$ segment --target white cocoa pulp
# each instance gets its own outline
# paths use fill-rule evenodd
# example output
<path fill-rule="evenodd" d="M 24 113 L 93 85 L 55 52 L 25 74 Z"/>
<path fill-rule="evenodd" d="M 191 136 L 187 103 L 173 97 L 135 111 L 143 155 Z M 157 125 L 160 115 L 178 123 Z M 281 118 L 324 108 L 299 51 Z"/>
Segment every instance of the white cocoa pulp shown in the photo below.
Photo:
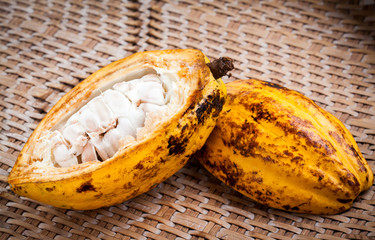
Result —
<path fill-rule="evenodd" d="M 149 73 L 139 78 L 128 81 L 119 81 L 109 88 L 101 91 L 99 95 L 93 98 L 55 128 L 43 132 L 36 145 L 33 152 L 33 158 L 40 160 L 45 164 L 57 167 L 68 167 L 87 162 L 94 161 L 104 161 L 114 156 L 120 148 L 139 140 L 140 136 L 151 129 L 154 124 L 176 111 L 176 105 L 182 99 L 173 99 L 173 96 L 180 96 L 184 93 L 179 92 L 176 94 L 179 88 L 171 73 Z"/>

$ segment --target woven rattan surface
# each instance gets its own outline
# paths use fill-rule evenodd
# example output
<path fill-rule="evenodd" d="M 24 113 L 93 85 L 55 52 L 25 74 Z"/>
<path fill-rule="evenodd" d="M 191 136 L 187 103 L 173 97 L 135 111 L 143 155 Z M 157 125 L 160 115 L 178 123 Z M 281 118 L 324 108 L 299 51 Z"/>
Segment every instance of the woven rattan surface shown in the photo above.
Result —
<path fill-rule="evenodd" d="M 375 239 L 375 187 L 360 195 L 350 210 L 334 216 L 321 216 L 290 213 L 268 208 L 252 201 L 224 185 L 205 170 L 193 159 L 176 174 L 150 191 L 118 205 L 91 211 L 78 211 L 58 209 L 12 194 L 6 181 L 19 152 L 38 123 L 57 100 L 88 75 L 111 62 L 138 51 L 173 48 L 200 48 L 210 59 L 225 56 L 235 59 L 235 69 L 226 82 L 241 78 L 256 78 L 277 83 L 301 92 L 332 113 L 346 125 L 355 138 L 364 156 L 375 171 L 375 22 L 374 1 L 312 1 L 247 1 L 243 0 L 197 1 L 192 0 L 166 1 L 72 1 L 54 0 L 48 1 L 0 0 L 0 127 L 0 239 L 284 239 Z"/>

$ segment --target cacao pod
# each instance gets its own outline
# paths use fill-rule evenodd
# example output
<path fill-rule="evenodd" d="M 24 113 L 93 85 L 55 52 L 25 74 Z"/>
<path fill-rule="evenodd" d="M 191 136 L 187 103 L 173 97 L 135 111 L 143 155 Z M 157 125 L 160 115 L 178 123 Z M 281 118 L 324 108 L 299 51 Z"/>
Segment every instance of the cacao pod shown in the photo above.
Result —
<path fill-rule="evenodd" d="M 208 66 L 208 60 L 201 51 L 190 49 L 178 49 L 140 52 L 117 61 L 99 70 L 80 83 L 60 99 L 41 121 L 24 146 L 7 180 L 15 193 L 48 204 L 62 208 L 86 210 L 117 204 L 149 190 L 175 173 L 183 166 L 194 152 L 201 148 L 214 127 L 226 97 L 225 84 L 219 79 L 215 79 Z"/>
<path fill-rule="evenodd" d="M 227 84 L 227 100 L 217 122 L 216 126 L 203 148 L 197 156 L 202 165 L 210 172 L 228 185 L 251 199 L 268 206 L 279 209 L 296 212 L 316 214 L 333 214 L 341 212 L 351 207 L 352 203 L 361 192 L 369 188 L 373 182 L 373 174 L 368 164 L 361 154 L 356 142 L 350 133 L 340 121 L 332 115 L 318 106 L 310 99 L 297 92 L 272 83 L 252 79 L 234 81 Z"/>

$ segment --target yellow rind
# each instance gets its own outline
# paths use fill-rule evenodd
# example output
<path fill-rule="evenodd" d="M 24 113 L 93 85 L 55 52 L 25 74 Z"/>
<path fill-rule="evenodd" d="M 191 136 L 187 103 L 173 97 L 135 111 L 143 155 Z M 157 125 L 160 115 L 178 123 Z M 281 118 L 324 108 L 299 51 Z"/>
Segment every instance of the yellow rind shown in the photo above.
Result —
<path fill-rule="evenodd" d="M 83 210 L 94 209 L 120 203 L 147 191 L 171 176 L 184 166 L 192 154 L 201 148 L 214 127 L 218 116 L 225 101 L 226 95 L 225 84 L 219 79 L 214 79 L 206 63 L 208 59 L 198 50 L 189 49 L 170 50 L 150 51 L 137 53 L 104 67 L 87 78 L 65 95 L 45 116 L 28 140 L 21 152 L 9 176 L 8 181 L 13 191 L 18 194 L 47 204 L 62 208 Z M 120 150 L 111 158 L 103 162 L 92 162 L 80 164 L 69 168 L 46 168 L 44 173 L 36 173 L 29 166 L 33 145 L 43 130 L 50 129 L 69 113 L 72 109 L 76 109 L 82 102 L 89 98 L 90 94 L 96 89 L 127 73 L 138 69 L 154 67 L 169 69 L 176 65 L 181 66 L 181 70 L 178 74 L 180 78 L 188 78 L 191 83 L 191 92 L 182 108 L 163 124 L 159 126 L 146 138 L 136 144 Z"/>
<path fill-rule="evenodd" d="M 214 175 L 231 187 L 254 200 L 271 207 L 296 212 L 318 214 L 334 214 L 347 210 L 359 194 L 369 188 L 373 182 L 373 174 L 369 166 L 363 157 L 352 135 L 338 119 L 318 106 L 311 100 L 299 93 L 271 83 L 250 79 L 231 82 L 226 85 L 228 94 L 226 103 L 214 129 L 198 157 L 203 166 Z"/>

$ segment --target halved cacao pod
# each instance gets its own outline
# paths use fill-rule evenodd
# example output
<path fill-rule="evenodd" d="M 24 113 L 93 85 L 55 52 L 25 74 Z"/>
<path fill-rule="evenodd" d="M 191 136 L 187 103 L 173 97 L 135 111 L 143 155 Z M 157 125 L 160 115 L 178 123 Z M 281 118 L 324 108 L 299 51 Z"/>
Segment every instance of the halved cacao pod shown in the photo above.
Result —
<path fill-rule="evenodd" d="M 201 148 L 214 127 L 226 97 L 225 84 L 219 79 L 215 79 L 207 65 L 208 59 L 199 50 L 167 50 L 140 52 L 113 63 L 99 70 L 83 81 L 61 98 L 42 120 L 30 137 L 22 150 L 7 180 L 15 193 L 56 207 L 72 209 L 93 209 L 120 203 L 147 191 L 154 187 L 178 171 L 195 151 Z"/>
<path fill-rule="evenodd" d="M 274 208 L 290 211 L 315 214 L 333 214 L 341 212 L 351 207 L 352 203 L 361 192 L 369 188 L 373 182 L 373 174 L 351 134 L 339 120 L 329 113 L 318 106 L 310 99 L 297 92 L 272 83 L 252 79 L 234 81 L 227 84 L 227 100 L 215 128 L 211 134 L 202 150 L 197 156 L 203 166 L 215 176 L 231 187 L 255 201 Z"/>

